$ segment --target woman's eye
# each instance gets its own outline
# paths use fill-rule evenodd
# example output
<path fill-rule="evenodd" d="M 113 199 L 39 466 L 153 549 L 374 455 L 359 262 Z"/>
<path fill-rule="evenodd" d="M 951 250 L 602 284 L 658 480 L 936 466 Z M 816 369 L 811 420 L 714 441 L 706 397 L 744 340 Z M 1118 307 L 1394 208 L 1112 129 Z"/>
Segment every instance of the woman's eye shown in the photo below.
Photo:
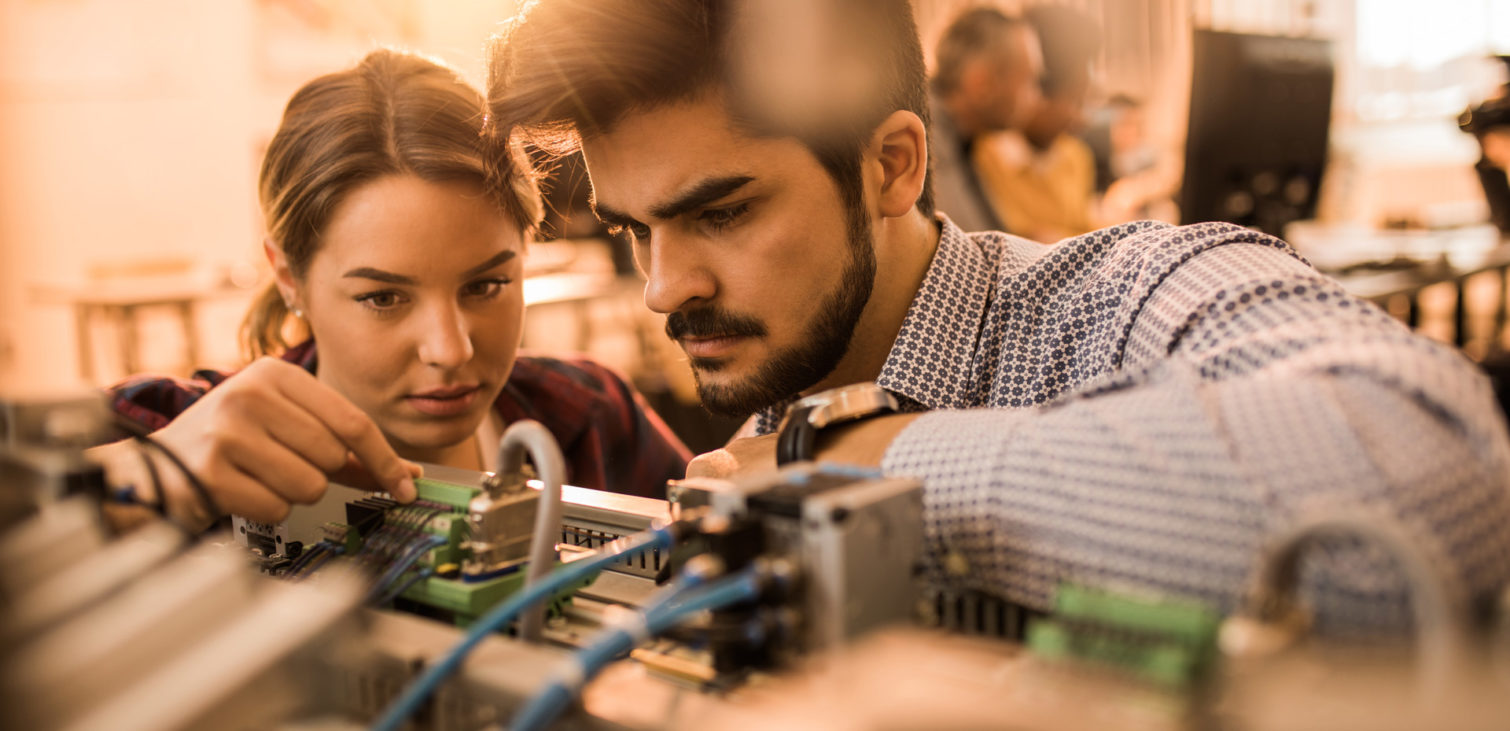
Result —
<path fill-rule="evenodd" d="M 384 290 L 361 295 L 356 298 L 358 302 L 372 309 L 381 310 L 391 309 L 398 306 L 401 301 L 399 293 L 392 291 Z"/>

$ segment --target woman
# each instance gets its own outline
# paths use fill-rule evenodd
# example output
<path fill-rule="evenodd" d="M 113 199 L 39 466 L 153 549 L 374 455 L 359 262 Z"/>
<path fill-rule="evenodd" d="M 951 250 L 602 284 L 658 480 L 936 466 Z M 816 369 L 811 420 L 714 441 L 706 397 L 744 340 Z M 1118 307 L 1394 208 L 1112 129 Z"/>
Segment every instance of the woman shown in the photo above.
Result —
<path fill-rule="evenodd" d="M 261 357 L 231 376 L 200 370 L 193 381 L 137 378 L 112 389 L 116 411 L 144 428 L 206 486 L 210 499 L 197 498 L 192 482 L 158 451 L 140 453 L 125 442 L 96 449 L 114 484 L 132 484 L 141 503 L 158 500 L 147 485 L 164 484 L 164 508 L 180 522 L 202 528 L 220 511 L 269 522 L 283 519 L 291 504 L 318 501 L 330 478 L 391 492 L 401 503 L 413 500 L 417 462 L 489 470 L 502 428 L 522 417 L 544 422 L 564 449 L 571 484 L 659 497 L 666 479 L 681 477 L 690 454 L 632 388 L 605 368 L 591 363 L 516 356 L 522 329 L 522 259 L 541 212 L 538 191 L 521 154 L 479 136 L 484 106 L 480 95 L 450 70 L 418 57 L 386 50 L 373 52 L 354 68 L 315 79 L 293 95 L 263 161 L 259 194 L 269 233 L 264 246 L 276 279 L 248 315 L 243 328 L 250 354 Z M 513 160 L 504 173 L 486 174 L 485 154 Z M 305 338 L 290 347 L 284 335 L 292 330 Z"/>

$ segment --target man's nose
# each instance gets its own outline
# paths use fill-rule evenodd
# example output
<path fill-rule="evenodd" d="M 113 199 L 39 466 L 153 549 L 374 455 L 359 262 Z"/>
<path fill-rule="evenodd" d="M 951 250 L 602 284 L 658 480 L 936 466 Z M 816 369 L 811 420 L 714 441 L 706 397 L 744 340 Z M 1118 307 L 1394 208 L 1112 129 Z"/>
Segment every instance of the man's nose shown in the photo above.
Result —
<path fill-rule="evenodd" d="M 647 280 L 644 294 L 646 306 L 655 312 L 666 314 L 680 310 L 697 301 L 713 299 L 717 292 L 717 281 L 700 254 L 699 244 L 656 231 L 648 244 L 637 245 L 637 256 Z"/>

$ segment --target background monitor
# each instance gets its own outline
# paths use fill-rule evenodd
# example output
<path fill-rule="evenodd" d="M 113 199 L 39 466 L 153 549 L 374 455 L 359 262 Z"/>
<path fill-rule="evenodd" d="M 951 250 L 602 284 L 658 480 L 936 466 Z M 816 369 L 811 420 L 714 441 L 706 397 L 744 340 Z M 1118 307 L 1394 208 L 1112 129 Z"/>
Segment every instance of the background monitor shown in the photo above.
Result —
<path fill-rule="evenodd" d="M 1232 222 L 1279 236 L 1290 221 L 1314 217 L 1327 151 L 1334 74 L 1331 42 L 1315 39 L 1267 36 L 1196 30 L 1193 40 L 1194 60 L 1183 183 L 1180 198 L 1181 216 L 1185 223 L 1216 220 Z"/>

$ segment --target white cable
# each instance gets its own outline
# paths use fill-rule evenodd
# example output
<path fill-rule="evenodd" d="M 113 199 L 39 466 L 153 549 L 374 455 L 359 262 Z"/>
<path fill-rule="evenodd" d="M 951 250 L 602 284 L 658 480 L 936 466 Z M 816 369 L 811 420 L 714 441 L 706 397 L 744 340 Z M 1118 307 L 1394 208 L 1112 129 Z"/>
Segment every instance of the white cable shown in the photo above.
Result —
<path fill-rule="evenodd" d="M 526 587 L 534 584 L 555 568 L 556 542 L 562 531 L 562 489 L 565 473 L 565 461 L 559 446 L 549 430 L 535 420 L 521 420 L 510 425 L 501 438 L 499 448 L 500 475 L 517 474 L 522 467 L 526 449 L 538 472 L 542 487 L 530 549 Z M 520 638 L 532 642 L 540 640 L 546 608 L 546 600 L 525 611 L 520 618 Z"/>
<path fill-rule="evenodd" d="M 1294 608 L 1302 549 L 1317 537 L 1357 537 L 1385 549 L 1404 575 L 1409 586 L 1420 651 L 1419 676 L 1422 691 L 1431 696 L 1440 692 L 1460 678 L 1470 654 L 1471 621 L 1466 590 L 1457 575 L 1437 569 L 1450 564 L 1438 558 L 1437 543 L 1428 536 L 1410 533 L 1396 519 L 1378 512 L 1342 514 L 1330 513 L 1304 517 L 1266 551 L 1250 595 L 1248 611 L 1264 621 L 1271 621 Z"/>

